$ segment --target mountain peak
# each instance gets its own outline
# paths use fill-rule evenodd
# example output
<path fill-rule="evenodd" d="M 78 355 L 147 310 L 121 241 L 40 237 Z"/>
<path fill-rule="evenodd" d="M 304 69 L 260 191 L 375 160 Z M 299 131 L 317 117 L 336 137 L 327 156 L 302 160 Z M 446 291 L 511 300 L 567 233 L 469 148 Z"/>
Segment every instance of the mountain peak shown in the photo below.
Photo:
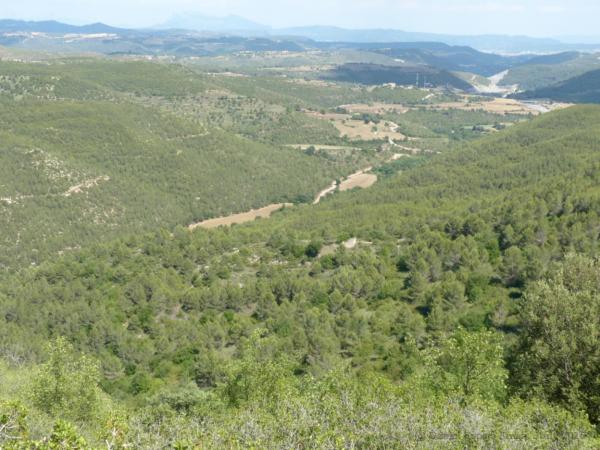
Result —
<path fill-rule="evenodd" d="M 229 15 L 221 17 L 216 17 L 204 15 L 196 12 L 189 12 L 175 15 L 165 22 L 156 27 L 162 29 L 185 29 L 197 31 L 209 31 L 213 32 L 236 31 L 266 32 L 270 30 L 270 27 L 247 19 L 236 15 Z"/>

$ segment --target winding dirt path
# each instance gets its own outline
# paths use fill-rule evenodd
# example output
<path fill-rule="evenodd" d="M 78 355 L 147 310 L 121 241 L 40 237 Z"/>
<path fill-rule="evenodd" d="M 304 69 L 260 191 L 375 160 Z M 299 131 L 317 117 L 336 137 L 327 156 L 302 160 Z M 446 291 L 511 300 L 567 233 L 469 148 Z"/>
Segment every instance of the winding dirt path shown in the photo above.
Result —
<path fill-rule="evenodd" d="M 330 186 L 319 192 L 313 202 L 313 205 L 318 204 L 326 196 L 335 192 L 339 189 L 339 191 L 344 191 L 352 189 L 356 187 L 366 188 L 372 186 L 377 180 L 377 175 L 370 173 L 373 167 L 367 167 L 356 172 L 346 177 L 345 179 L 341 180 L 338 187 L 337 181 L 333 181 Z"/>
<path fill-rule="evenodd" d="M 259 217 L 264 218 L 268 218 L 275 212 L 285 207 L 290 207 L 294 205 L 290 203 L 275 203 L 259 209 L 254 209 L 246 212 L 210 219 L 189 225 L 188 229 L 191 230 L 198 228 L 210 229 L 222 226 L 230 226 L 234 224 L 240 224 L 252 221 Z M 325 197 L 337 191 L 346 191 L 357 187 L 362 188 L 367 188 L 376 183 L 378 179 L 377 175 L 371 173 L 373 168 L 369 166 L 354 173 L 348 176 L 340 182 L 339 187 L 337 181 L 332 181 L 331 185 L 319 192 L 313 202 L 313 206 L 317 204 Z M 387 162 L 393 161 L 407 155 L 399 154 L 394 154 Z"/>
<path fill-rule="evenodd" d="M 333 181 L 331 185 L 325 189 L 324 189 L 318 193 L 314 201 L 313 200 L 313 205 L 317 204 L 326 196 L 334 192 L 337 188 L 337 182 Z"/>

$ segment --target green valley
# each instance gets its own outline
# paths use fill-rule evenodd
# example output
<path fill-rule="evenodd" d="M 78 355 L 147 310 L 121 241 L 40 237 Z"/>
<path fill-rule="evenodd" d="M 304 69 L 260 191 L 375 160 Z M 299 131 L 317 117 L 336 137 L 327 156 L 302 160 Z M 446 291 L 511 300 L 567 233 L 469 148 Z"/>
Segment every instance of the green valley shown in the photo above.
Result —
<path fill-rule="evenodd" d="M 598 449 L 600 444 L 600 109 L 596 104 L 596 54 L 569 50 L 566 44 L 526 38 L 472 37 L 468 39 L 566 48 L 556 54 L 496 54 L 439 42 L 316 42 L 296 34 L 282 36 L 251 21 L 231 16 L 202 23 L 234 23 L 252 30 L 223 32 L 173 29 L 119 29 L 99 23 L 85 26 L 0 20 L 0 118 L 0 448 L 9 450 L 242 449 Z M 312 31 L 345 37 L 359 32 L 324 27 Z"/>
<path fill-rule="evenodd" d="M 188 231 L 180 228 L 88 247 L 8 278 L 0 285 L 1 311 L 7 325 L 2 332 L 2 354 L 23 368 L 4 368 L 4 378 L 18 377 L 32 361 L 45 361 L 45 342 L 61 336 L 98 360 L 98 395 L 112 397 L 88 413 L 134 420 L 122 429 L 124 443 L 135 437 L 138 446 L 152 446 L 151 442 L 204 442 L 207 447 L 236 446 L 334 445 L 335 439 L 358 445 L 383 445 L 387 439 L 404 439 L 387 428 L 402 422 L 409 413 L 431 440 L 446 425 L 451 441 L 503 444 L 507 429 L 526 442 L 570 442 L 583 449 L 598 444 L 581 408 L 596 422 L 597 336 L 577 344 L 569 330 L 597 317 L 597 283 L 592 279 L 580 288 L 566 280 L 595 277 L 598 217 L 598 107 L 576 107 L 540 118 L 486 138 L 385 179 L 369 190 L 339 194 L 319 204 L 281 212 L 271 219 L 229 229 Z M 545 361 L 527 350 L 554 344 L 536 328 L 536 308 L 550 308 L 555 298 L 545 292 L 555 288 L 558 296 L 581 295 L 594 300 L 567 312 L 555 329 L 577 349 Z M 103 432 L 99 423 L 73 412 L 42 408 L 45 414 L 81 420 L 88 441 Z M 490 415 L 485 434 L 454 434 L 469 414 Z M 541 363 L 548 376 L 558 376 L 555 388 L 522 368 Z M 77 355 L 64 341 L 54 341 L 51 355 Z M 568 377 L 559 371 L 561 357 L 581 368 Z M 355 407 L 344 420 L 335 413 L 342 400 Z M 480 375 L 464 384 L 465 371 L 476 368 Z M 292 428 L 297 437 L 283 437 L 280 427 Z M 474 360 L 468 357 L 473 348 L 486 351 Z M 251 423 L 254 429 L 243 434 L 234 431 Z M 154 429 L 154 421 L 171 424 L 165 429 Z M 539 393 L 530 400 L 524 385 Z M 371 427 L 378 426 L 366 435 L 360 426 Z M 405 445 L 416 445 L 409 433 Z M 128 410 L 135 405 L 142 417 Z M 83 370 L 81 361 L 70 370 Z M 296 417 L 299 407 L 307 416 Z M 322 410 L 325 401 L 332 410 Z"/>

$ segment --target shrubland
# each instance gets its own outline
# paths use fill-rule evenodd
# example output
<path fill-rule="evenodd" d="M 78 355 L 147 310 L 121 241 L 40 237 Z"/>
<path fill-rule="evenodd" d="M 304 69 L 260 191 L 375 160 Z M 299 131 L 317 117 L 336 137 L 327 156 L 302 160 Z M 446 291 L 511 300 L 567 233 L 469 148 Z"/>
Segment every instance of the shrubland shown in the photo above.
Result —
<path fill-rule="evenodd" d="M 286 209 L 269 219 L 226 229 L 189 231 L 181 227 L 128 236 L 92 245 L 7 276 L 0 281 L 0 354 L 5 362 L 1 369 L 0 442 L 5 446 L 49 448 L 57 441 L 74 448 L 168 448 L 598 448 L 600 289 L 597 258 L 600 203 L 598 184 L 600 108 L 583 106 L 552 113 L 474 141 L 388 175 L 370 190 L 339 193 L 316 205 Z"/>

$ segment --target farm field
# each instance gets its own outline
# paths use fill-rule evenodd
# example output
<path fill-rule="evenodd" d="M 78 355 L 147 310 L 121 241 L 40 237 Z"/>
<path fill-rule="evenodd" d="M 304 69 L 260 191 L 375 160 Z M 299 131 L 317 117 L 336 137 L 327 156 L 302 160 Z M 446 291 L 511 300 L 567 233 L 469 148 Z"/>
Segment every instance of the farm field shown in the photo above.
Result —
<path fill-rule="evenodd" d="M 345 137 L 351 140 L 359 141 L 380 140 L 404 140 L 408 137 L 397 131 L 397 125 L 390 123 L 374 123 L 359 119 L 354 119 L 352 115 L 335 113 L 327 113 L 323 114 L 319 113 L 308 112 L 307 114 L 311 117 L 330 122 L 334 125 L 343 139 Z"/>
<path fill-rule="evenodd" d="M 370 104 L 354 104 L 340 105 L 340 108 L 346 110 L 350 113 L 380 114 L 383 114 L 391 112 L 396 113 L 401 113 L 406 112 L 411 108 L 406 106 L 399 104 L 375 102 Z"/>
<path fill-rule="evenodd" d="M 258 218 L 267 218 L 271 216 L 271 214 L 284 208 L 294 206 L 290 203 L 281 203 L 279 204 L 273 204 L 257 209 L 242 213 L 230 215 L 231 216 L 210 219 L 190 225 L 188 229 L 193 230 L 197 228 L 202 228 L 209 229 L 224 226 L 228 226 L 250 222 Z"/>
<path fill-rule="evenodd" d="M 367 188 L 372 186 L 377 180 L 377 176 L 371 173 L 369 173 L 370 169 L 367 169 L 360 172 L 351 175 L 345 180 L 340 183 L 339 189 L 341 192 L 357 188 Z"/>
<path fill-rule="evenodd" d="M 461 101 L 435 104 L 426 106 L 426 108 L 437 110 L 446 110 L 455 109 L 467 111 L 483 111 L 491 113 L 504 115 L 508 114 L 537 115 L 542 113 L 569 107 L 571 104 L 566 103 L 542 102 L 538 103 L 521 101 L 513 99 L 501 98 L 495 98 L 487 99 L 483 101 L 475 100 L 468 96 L 464 96 Z"/>

